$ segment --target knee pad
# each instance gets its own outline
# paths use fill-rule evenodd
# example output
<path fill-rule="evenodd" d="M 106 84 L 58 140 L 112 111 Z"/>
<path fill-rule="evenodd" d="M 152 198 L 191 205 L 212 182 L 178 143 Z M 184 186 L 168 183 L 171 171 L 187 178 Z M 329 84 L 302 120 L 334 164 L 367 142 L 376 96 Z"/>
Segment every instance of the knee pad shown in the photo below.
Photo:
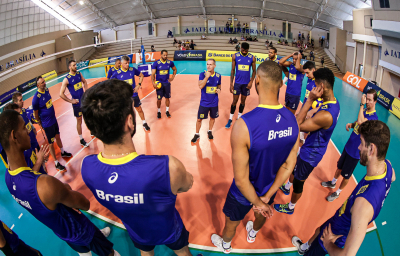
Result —
<path fill-rule="evenodd" d="M 239 113 L 243 113 L 243 111 L 245 107 L 245 105 L 244 104 L 240 104 L 239 109 Z"/>
<path fill-rule="evenodd" d="M 303 188 L 304 184 L 305 181 L 301 181 L 295 178 L 294 177 L 293 186 L 293 192 L 298 194 L 303 192 Z"/>
<path fill-rule="evenodd" d="M 231 107 L 230 114 L 234 114 L 236 109 L 236 104 L 235 106 L 231 105 Z"/>

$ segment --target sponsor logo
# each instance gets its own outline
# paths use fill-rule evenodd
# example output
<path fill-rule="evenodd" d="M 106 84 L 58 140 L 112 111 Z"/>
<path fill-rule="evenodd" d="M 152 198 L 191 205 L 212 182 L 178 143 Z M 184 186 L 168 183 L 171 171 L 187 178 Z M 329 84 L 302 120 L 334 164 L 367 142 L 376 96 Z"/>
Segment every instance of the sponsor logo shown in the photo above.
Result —
<path fill-rule="evenodd" d="M 117 203 L 136 204 L 144 204 L 144 197 L 143 193 L 134 193 L 133 196 L 126 196 L 118 195 L 108 194 L 101 190 L 96 189 L 96 194 L 99 199 L 107 201 L 113 201 Z"/>
<path fill-rule="evenodd" d="M 292 135 L 292 127 L 288 127 L 288 129 L 284 130 L 277 131 L 273 130 L 270 130 L 269 132 L 268 141 L 271 140 L 278 138 L 282 138 L 287 137 Z"/>
<path fill-rule="evenodd" d="M 16 186 L 14 182 L 13 185 L 13 190 L 16 190 Z"/>
<path fill-rule="evenodd" d="M 23 201 L 17 198 L 13 195 L 12 196 L 16 202 L 20 204 L 26 208 L 30 209 L 31 211 L 32 209 L 28 201 Z"/>
<path fill-rule="evenodd" d="M 278 113 L 276 120 L 277 123 L 280 121 L 281 117 L 280 113 L 279 115 Z"/>
<path fill-rule="evenodd" d="M 111 174 L 111 176 L 108 180 L 109 183 L 111 184 L 115 183 L 118 178 L 118 173 L 114 172 Z"/>
<path fill-rule="evenodd" d="M 349 72 L 347 72 L 344 77 L 344 80 L 351 85 L 361 91 L 363 91 L 368 82 L 368 81 L 356 75 Z"/>

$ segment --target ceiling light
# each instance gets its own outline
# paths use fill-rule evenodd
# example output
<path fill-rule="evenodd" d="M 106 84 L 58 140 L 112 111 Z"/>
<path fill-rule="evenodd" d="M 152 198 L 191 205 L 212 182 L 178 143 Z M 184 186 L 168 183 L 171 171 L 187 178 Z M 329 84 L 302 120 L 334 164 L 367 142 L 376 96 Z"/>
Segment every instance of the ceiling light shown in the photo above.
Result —
<path fill-rule="evenodd" d="M 79 3 L 80 5 L 84 5 L 84 1 L 82 0 L 80 0 Z"/>

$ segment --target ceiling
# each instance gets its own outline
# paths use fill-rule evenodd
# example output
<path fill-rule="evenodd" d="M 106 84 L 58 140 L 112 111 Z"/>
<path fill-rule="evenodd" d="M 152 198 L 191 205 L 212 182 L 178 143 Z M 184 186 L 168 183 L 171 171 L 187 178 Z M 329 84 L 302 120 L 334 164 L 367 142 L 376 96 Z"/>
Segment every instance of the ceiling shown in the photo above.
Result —
<path fill-rule="evenodd" d="M 352 20 L 352 10 L 362 8 L 371 8 L 371 0 L 255 0 L 149 0 L 40 0 L 47 4 L 56 11 L 68 19 L 72 23 L 82 30 L 93 30 L 97 31 L 110 28 L 113 28 L 136 21 L 151 20 L 157 22 L 157 19 L 169 17 L 191 15 L 229 15 L 233 14 L 238 15 L 252 16 L 260 21 L 266 18 L 285 20 L 323 29 L 328 30 L 333 26 L 342 28 L 343 20 Z"/>

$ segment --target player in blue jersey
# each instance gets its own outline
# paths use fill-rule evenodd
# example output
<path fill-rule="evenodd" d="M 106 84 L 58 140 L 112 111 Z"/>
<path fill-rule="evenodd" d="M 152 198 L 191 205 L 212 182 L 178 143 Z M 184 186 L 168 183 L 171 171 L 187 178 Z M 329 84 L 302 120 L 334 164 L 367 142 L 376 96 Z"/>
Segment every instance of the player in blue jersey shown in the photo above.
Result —
<path fill-rule="evenodd" d="M 270 47 L 269 50 L 269 54 L 267 59 L 265 60 L 270 60 L 275 62 L 279 64 L 279 61 L 280 59 L 277 54 L 277 49 L 274 47 Z M 282 86 L 284 83 L 285 85 L 288 80 L 289 73 L 287 68 L 280 65 L 281 69 L 282 67 L 282 72 L 284 72 L 285 76 L 283 80 L 283 82 Z M 278 102 L 279 100 L 279 90 L 278 92 Z"/>
<path fill-rule="evenodd" d="M 111 78 L 115 72 L 119 70 L 121 66 L 121 58 L 120 60 L 119 58 L 115 60 L 115 62 L 114 67 L 113 67 L 108 70 L 107 77 L 108 79 L 112 79 Z"/>
<path fill-rule="evenodd" d="M 208 114 L 210 114 L 210 119 L 208 132 L 208 139 L 211 140 L 214 138 L 212 133 L 212 129 L 215 123 L 215 119 L 219 116 L 218 107 L 218 95 L 221 90 L 221 75 L 215 72 L 216 63 L 214 59 L 208 59 L 207 62 L 207 71 L 200 73 L 198 85 L 201 90 L 201 97 L 200 104 L 197 116 L 196 132 L 191 142 L 195 143 L 201 138 L 199 133 L 201 126 L 202 120 L 208 118 Z"/>
<path fill-rule="evenodd" d="M 286 90 L 285 99 L 285 105 L 294 115 L 298 107 L 300 100 L 304 70 L 300 64 L 301 60 L 301 54 L 296 52 L 279 60 L 280 65 L 284 67 L 289 67 L 289 77 Z M 291 56 L 294 62 L 287 61 Z"/>
<path fill-rule="evenodd" d="M 143 129 L 146 131 L 150 131 L 150 128 L 147 123 L 145 119 L 145 116 L 143 110 L 141 106 L 141 102 L 138 94 L 138 90 L 141 88 L 141 84 L 143 80 L 144 76 L 140 71 L 133 67 L 129 67 L 130 59 L 128 56 L 123 56 L 122 59 L 121 69 L 115 72 L 111 78 L 121 80 L 126 82 L 131 85 L 134 91 L 133 96 L 134 106 L 140 117 L 142 121 Z M 135 76 L 139 76 L 139 82 L 136 86 L 135 77 Z"/>
<path fill-rule="evenodd" d="M 55 153 L 54 144 L 56 142 L 61 152 L 61 157 L 71 157 L 73 155 L 64 150 L 62 141 L 61 141 L 58 123 L 56 117 L 51 95 L 46 87 L 46 83 L 42 76 L 38 76 L 36 80 L 37 87 L 38 89 L 34 96 L 33 95 L 32 104 L 35 118 L 38 122 L 45 132 L 48 142 L 50 146 L 50 153 L 54 160 L 56 168 L 61 171 L 65 171 L 65 167 L 57 160 Z"/>
<path fill-rule="evenodd" d="M 75 60 L 70 60 L 68 64 L 70 72 L 63 80 L 60 91 L 60 96 L 63 100 L 72 104 L 73 113 L 76 118 L 77 122 L 77 126 L 76 126 L 78 134 L 80 139 L 80 144 L 84 147 L 88 146 L 82 135 L 82 120 L 81 103 L 81 99 L 84 91 L 88 89 L 87 82 L 81 73 L 77 71 L 76 62 Z M 70 92 L 71 100 L 64 94 L 66 89 Z"/>
<path fill-rule="evenodd" d="M 215 246 L 225 253 L 230 253 L 232 249 L 231 242 L 235 234 L 237 227 L 251 209 L 254 209 L 255 220 L 246 223 L 247 241 L 251 243 L 255 242 L 256 235 L 268 218 L 272 216 L 272 204 L 279 186 L 287 179 L 295 165 L 298 146 L 299 127 L 293 114 L 281 105 L 276 98 L 282 83 L 282 69 L 278 64 L 272 61 L 265 61 L 259 65 L 255 82 L 256 90 L 259 95 L 259 103 L 258 107 L 242 116 L 234 125 L 231 136 L 232 156 L 234 179 L 228 193 L 223 210 L 225 217 L 225 225 L 222 236 L 214 234 L 210 237 Z"/>
<path fill-rule="evenodd" d="M 171 83 L 174 79 L 176 75 L 177 71 L 173 61 L 167 60 L 168 53 L 166 49 L 161 51 L 161 56 L 160 60 L 156 61 L 152 65 L 152 71 L 151 78 L 153 86 L 156 90 L 157 98 L 157 107 L 158 109 L 157 114 L 157 118 L 161 119 L 161 102 L 163 97 L 165 98 L 166 110 L 166 116 L 171 119 L 171 115 L 169 111 L 171 94 Z M 161 82 L 161 88 L 158 88 L 156 81 Z M 169 73 L 171 68 L 173 71 L 173 75 L 170 77 Z"/>
<path fill-rule="evenodd" d="M 136 131 L 136 117 L 133 107 L 132 97 L 133 91 L 132 87 L 125 82 L 111 79 L 101 82 L 95 85 L 84 94 L 82 106 L 84 120 L 88 127 L 104 145 L 104 150 L 97 155 L 90 155 L 85 157 L 82 162 L 81 172 L 83 181 L 92 192 L 98 202 L 108 209 L 120 219 L 126 228 L 130 237 L 136 248 L 141 249 L 141 255 L 154 255 L 154 246 L 165 244 L 179 256 L 191 256 L 188 246 L 188 233 L 175 206 L 177 194 L 186 192 L 192 187 L 193 177 L 185 168 L 181 162 L 173 156 L 163 155 L 138 155 L 132 139 Z"/>
<path fill-rule="evenodd" d="M 28 116 L 25 108 L 23 108 L 24 102 L 22 93 L 18 92 L 17 92 L 13 94 L 12 98 L 12 102 L 18 105 L 20 109 L 20 113 L 24 119 L 25 123 L 29 133 L 31 141 L 31 148 L 34 149 L 39 149 L 39 145 L 36 138 L 37 132 L 35 128 L 32 124 L 29 117 Z"/>
<path fill-rule="evenodd" d="M 340 105 L 334 95 L 333 89 L 335 77 L 332 71 L 327 68 L 321 68 L 314 72 L 315 82 L 316 86 L 309 94 L 308 99 L 296 117 L 300 127 L 300 131 L 310 133 L 301 149 L 297 158 L 297 162 L 288 182 L 280 187 L 285 195 L 289 195 L 291 187 L 293 183 L 293 192 L 290 203 L 284 204 L 274 204 L 275 211 L 291 215 L 294 211 L 295 205 L 302 195 L 304 183 L 308 177 L 321 160 L 324 155 L 340 114 Z M 319 98 L 322 98 L 324 103 L 313 117 L 306 119 L 307 113 L 313 102 Z"/>
<path fill-rule="evenodd" d="M 297 248 L 300 255 L 314 256 L 335 255 L 344 255 L 355 256 L 363 241 L 369 224 L 377 218 L 382 208 L 391 187 L 391 183 L 396 179 L 394 170 L 389 160 L 385 159 L 390 141 L 390 131 L 386 124 L 377 120 L 371 120 L 361 124 L 358 130 L 361 143 L 358 147 L 360 155 L 360 164 L 366 167 L 366 175 L 358 184 L 350 196 L 331 218 L 319 227 L 318 227 L 310 240 L 303 244 L 297 236 L 292 237 L 292 242 Z"/>
<path fill-rule="evenodd" d="M 24 122 L 22 118 L 16 111 L 10 110 L 6 110 L 0 116 L 0 142 L 3 146 L 7 154 L 9 162 L 9 167 L 5 174 L 5 180 L 7 188 L 15 201 L 31 214 L 39 221 L 52 230 L 58 237 L 67 242 L 70 247 L 79 253 L 89 253 L 91 250 L 100 256 L 120 256 L 113 249 L 113 244 L 105 238 L 112 231 L 108 227 L 101 231 L 83 214 L 78 209 L 89 210 L 90 206 L 90 202 L 80 193 L 72 190 L 70 186 L 51 176 L 36 171 L 29 167 L 24 158 L 24 151 L 30 148 L 30 139 Z M 44 151 L 42 147 L 40 151 Z"/>
<path fill-rule="evenodd" d="M 239 99 L 239 95 L 241 95 L 240 102 L 238 117 L 239 118 L 241 117 L 245 106 L 246 97 L 250 95 L 250 90 L 254 81 L 256 74 L 256 61 L 255 56 L 249 53 L 249 44 L 245 42 L 241 44 L 240 52 L 236 53 L 232 55 L 232 66 L 230 80 L 230 91 L 233 95 L 233 100 L 230 111 L 230 116 L 227 124 L 224 128 L 228 129 L 231 127 L 232 121 L 236 108 L 237 103 Z"/>
<path fill-rule="evenodd" d="M 5 256 L 42 256 L 42 254 L 37 250 L 29 246 L 22 241 L 15 232 L 12 231 L 5 223 L 0 220 L 0 251 L 2 251 L 3 252 Z"/>
<path fill-rule="evenodd" d="M 348 123 L 346 126 L 346 130 L 348 131 L 352 128 L 353 130 L 346 144 L 337 164 L 337 169 L 334 178 L 330 181 L 321 183 L 322 186 L 334 189 L 337 181 L 340 175 L 344 178 L 343 179 L 338 189 L 326 198 L 330 202 L 338 198 L 341 192 L 345 187 L 348 183 L 360 159 L 358 147 L 360 143 L 360 136 L 358 130 L 359 126 L 366 121 L 371 120 L 378 120 L 378 117 L 375 108 L 377 101 L 377 93 L 375 89 L 371 89 L 366 92 L 368 93 L 362 95 L 358 116 L 357 120 L 353 123 Z M 366 105 L 366 108 L 363 107 Z"/>

